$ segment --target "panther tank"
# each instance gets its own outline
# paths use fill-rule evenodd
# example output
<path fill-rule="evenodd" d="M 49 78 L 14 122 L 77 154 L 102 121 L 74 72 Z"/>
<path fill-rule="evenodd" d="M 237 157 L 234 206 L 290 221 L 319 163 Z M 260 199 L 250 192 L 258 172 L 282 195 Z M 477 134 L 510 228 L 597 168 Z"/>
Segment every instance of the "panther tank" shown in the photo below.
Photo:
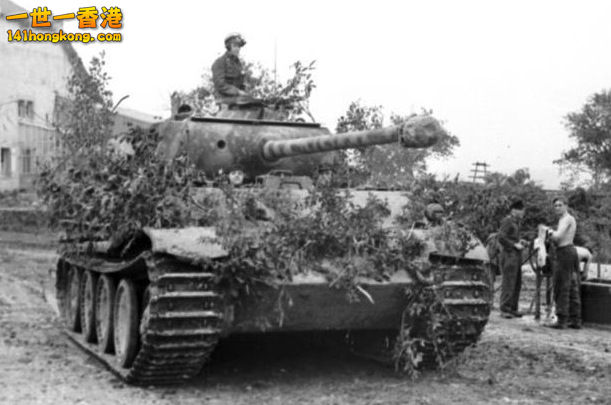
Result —
<path fill-rule="evenodd" d="M 492 299 L 486 266 L 488 258 L 484 247 L 477 241 L 459 256 L 427 241 L 428 226 L 402 225 L 394 220 L 408 202 L 403 190 L 350 189 L 350 197 L 356 206 L 365 204 L 370 193 L 387 202 L 390 212 L 383 226 L 397 233 L 409 233 L 425 242 L 420 259 L 428 264 L 426 274 L 408 269 L 398 269 L 386 280 L 363 279 L 358 282 L 364 298 L 355 302 L 347 299 L 344 291 L 329 287 L 329 281 L 313 267 L 283 282 L 282 288 L 262 287 L 238 306 L 218 284 L 213 263 L 230 259 L 219 228 L 211 226 L 168 229 L 143 227 L 140 239 L 127 249 L 112 240 L 94 242 L 86 254 L 62 253 L 55 272 L 56 294 L 68 337 L 129 383 L 141 385 L 174 384 L 191 379 L 202 370 L 220 339 L 235 335 L 293 332 L 344 331 L 352 337 L 355 351 L 373 349 L 372 338 L 388 337 L 392 341 L 402 330 L 414 339 L 429 338 L 423 349 L 423 365 L 434 362 L 436 344 L 444 340 L 456 354 L 477 341 L 489 317 Z M 228 174 L 237 188 L 282 189 L 300 199 L 313 185 L 312 177 L 322 167 L 327 167 L 337 159 L 338 151 L 375 145 L 392 144 L 408 148 L 424 148 L 433 146 L 445 132 L 432 116 L 414 116 L 401 125 L 365 131 L 332 134 L 319 124 L 256 118 L 235 113 L 230 118 L 191 116 L 182 120 L 169 120 L 159 125 L 158 154 L 168 161 L 185 152 L 199 169 L 211 179 L 221 173 Z M 453 326 L 444 333 L 433 337 L 427 335 L 426 321 L 405 314 L 412 303 L 409 292 L 422 287 L 437 294 L 443 302 L 438 321 Z M 270 318 L 278 303 L 280 291 L 292 301 L 285 307 L 282 322 L 269 322 L 262 328 L 261 319 Z M 217 188 L 217 183 L 211 182 L 194 189 L 194 199 Z M 262 228 L 267 218 L 255 220 Z"/>

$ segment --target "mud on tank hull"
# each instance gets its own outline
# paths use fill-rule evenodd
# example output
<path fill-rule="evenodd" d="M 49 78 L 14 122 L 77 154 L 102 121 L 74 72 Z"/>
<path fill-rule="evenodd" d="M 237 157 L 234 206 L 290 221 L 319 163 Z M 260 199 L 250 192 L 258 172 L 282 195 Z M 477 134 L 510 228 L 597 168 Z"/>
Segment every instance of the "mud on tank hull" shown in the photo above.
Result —
<path fill-rule="evenodd" d="M 197 234 L 208 240 L 206 247 L 210 259 L 221 260 L 224 252 L 220 246 L 211 242 L 215 237 L 213 228 L 187 228 L 172 230 L 146 230 L 152 243 L 148 248 L 129 261 L 116 261 L 103 253 L 108 246 L 98 245 L 98 253 L 86 257 L 65 255 L 59 260 L 56 275 L 57 296 L 68 336 L 80 346 L 99 359 L 112 371 L 131 384 L 148 385 L 181 383 L 197 375 L 208 360 L 219 339 L 234 334 L 292 331 L 350 331 L 356 348 L 371 346 L 371 338 L 396 338 L 403 321 L 403 327 L 413 327 L 411 333 L 418 337 L 418 320 L 409 320 L 405 325 L 404 312 L 409 303 L 406 292 L 415 287 L 416 283 L 405 271 L 399 271 L 388 281 L 363 280 L 362 286 L 371 298 L 353 302 L 347 301 L 345 291 L 329 288 L 328 282 L 322 275 L 314 273 L 300 276 L 276 289 L 264 287 L 257 292 L 257 298 L 236 304 L 227 301 L 215 283 L 215 277 L 188 244 L 176 243 L 182 240 L 197 240 L 193 235 Z M 442 321 L 453 325 L 453 335 L 441 337 L 450 341 L 454 353 L 459 353 L 467 346 L 476 342 L 488 319 L 492 300 L 488 269 L 481 260 L 456 258 L 431 254 L 433 289 L 439 293 L 447 312 L 441 317 Z M 434 365 L 433 347 L 425 348 L 423 366 Z M 286 301 L 280 323 L 278 316 L 278 302 L 283 296 Z M 386 354 L 390 361 L 392 348 L 391 344 Z"/>

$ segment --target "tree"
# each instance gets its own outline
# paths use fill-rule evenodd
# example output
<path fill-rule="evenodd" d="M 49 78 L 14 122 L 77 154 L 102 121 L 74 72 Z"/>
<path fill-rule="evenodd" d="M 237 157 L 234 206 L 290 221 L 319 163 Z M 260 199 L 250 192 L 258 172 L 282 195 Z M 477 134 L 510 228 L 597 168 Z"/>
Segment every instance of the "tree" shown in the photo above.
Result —
<path fill-rule="evenodd" d="M 369 174 L 369 181 L 379 186 L 392 187 L 400 187 L 406 184 L 418 174 L 423 174 L 426 170 L 426 159 L 430 157 L 445 157 L 451 155 L 455 147 L 459 145 L 459 139 L 452 135 L 447 135 L 434 146 L 426 149 L 407 149 L 394 145 L 381 145 L 357 150 L 353 155 L 349 153 L 346 155 L 356 168 Z M 336 130 L 339 133 L 380 128 L 384 125 L 384 116 L 382 106 L 363 106 L 360 100 L 351 103 L 345 114 L 338 119 Z M 399 125 L 407 121 L 413 115 L 405 115 L 391 114 L 390 119 L 391 125 Z M 432 112 L 424 110 L 425 115 Z"/>
<path fill-rule="evenodd" d="M 577 142 L 576 146 L 562 153 L 561 158 L 553 162 L 573 171 L 582 169 L 586 169 L 593 177 L 594 185 L 598 187 L 603 182 L 607 181 L 611 173 L 611 90 L 604 90 L 591 96 L 580 111 L 567 114 L 565 118 L 565 124 L 569 132 L 569 136 Z"/>
<path fill-rule="evenodd" d="M 103 51 L 99 56 L 93 57 L 90 62 L 87 71 L 83 67 L 79 59 L 72 59 L 72 74 L 68 79 L 68 98 L 65 102 L 59 118 L 58 127 L 64 151 L 68 156 L 74 156 L 85 148 L 103 148 L 110 135 L 113 123 L 113 108 L 112 93 L 108 88 L 109 76 L 105 71 L 105 55 Z"/>
<path fill-rule="evenodd" d="M 91 60 L 88 72 L 83 68 L 78 60 L 73 61 L 73 73 L 68 82 L 69 97 L 62 112 L 66 116 L 61 120 L 60 133 L 66 154 L 60 164 L 53 166 L 48 162 L 42 167 L 36 182 L 38 193 L 46 207 L 50 226 L 65 232 L 65 241 L 106 240 L 113 238 L 113 244 L 136 238 L 141 227 L 178 227 L 207 224 L 202 218 L 194 218 L 191 211 L 185 208 L 190 203 L 189 191 L 192 184 L 201 183 L 201 176 L 185 155 L 180 155 L 168 162 L 155 152 L 160 141 L 158 130 L 154 127 L 148 131 L 132 126 L 127 133 L 120 134 L 113 142 L 109 142 L 113 123 L 112 93 L 108 89 L 109 76 L 105 71 L 104 53 Z M 69 246 L 70 250 L 79 246 Z"/>

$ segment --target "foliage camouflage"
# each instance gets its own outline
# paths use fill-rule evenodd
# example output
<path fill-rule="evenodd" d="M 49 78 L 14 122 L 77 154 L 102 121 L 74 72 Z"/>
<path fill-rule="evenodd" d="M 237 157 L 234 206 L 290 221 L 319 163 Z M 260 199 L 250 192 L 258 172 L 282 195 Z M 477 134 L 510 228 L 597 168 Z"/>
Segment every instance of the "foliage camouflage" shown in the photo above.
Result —
<path fill-rule="evenodd" d="M 451 331 L 447 331 L 440 319 L 446 311 L 440 293 L 424 285 L 420 285 L 407 292 L 408 298 L 408 303 L 402 317 L 402 323 L 394 349 L 394 357 L 395 369 L 413 379 L 417 378 L 420 373 L 420 366 L 425 360 L 424 355 L 427 345 L 432 345 L 435 358 L 433 360 L 443 371 L 455 354 L 450 342 L 441 336 Z M 420 328 L 419 333 L 413 333 L 416 328 Z"/>
<path fill-rule="evenodd" d="M 72 160 L 66 163 L 64 170 L 60 171 L 50 167 L 41 171 L 38 181 L 38 191 L 48 209 L 51 227 L 63 229 L 68 240 L 106 240 L 116 235 L 132 235 L 144 226 L 159 227 L 177 227 L 189 225 L 193 222 L 184 205 L 196 174 L 182 157 L 167 164 L 156 157 L 157 132 L 134 128 L 120 139 L 132 146 L 134 153 L 128 154 L 112 148 L 107 148 L 103 151 L 95 149 L 88 154 L 93 158 L 85 160 Z"/>
<path fill-rule="evenodd" d="M 309 192 L 305 200 L 297 202 L 279 192 L 244 192 L 238 200 L 234 190 L 231 200 L 238 203 L 232 205 L 233 210 L 227 218 L 231 222 L 220 223 L 225 242 L 230 251 L 229 260 L 219 265 L 223 267 L 222 274 L 242 274 L 240 278 L 232 277 L 231 281 L 244 280 L 244 286 L 239 286 L 238 291 L 251 290 L 249 275 L 258 274 L 251 279 L 271 281 L 272 285 L 291 280 L 295 274 L 313 270 L 328 277 L 330 286 L 345 290 L 350 300 L 359 300 L 358 280 L 364 278 L 387 281 L 398 269 L 421 270 L 420 263 L 414 260 L 421 254 L 422 243 L 414 238 L 399 238 L 390 230 L 382 227 L 382 220 L 391 214 L 386 204 L 371 194 L 365 206 L 359 207 L 352 202 L 349 190 L 339 190 L 327 184 L 320 184 Z M 253 197 L 274 208 L 274 219 L 266 224 L 253 223 L 249 217 L 247 205 Z M 247 232 L 249 228 L 259 228 L 255 234 Z M 269 273 L 261 278 L 262 269 Z"/>

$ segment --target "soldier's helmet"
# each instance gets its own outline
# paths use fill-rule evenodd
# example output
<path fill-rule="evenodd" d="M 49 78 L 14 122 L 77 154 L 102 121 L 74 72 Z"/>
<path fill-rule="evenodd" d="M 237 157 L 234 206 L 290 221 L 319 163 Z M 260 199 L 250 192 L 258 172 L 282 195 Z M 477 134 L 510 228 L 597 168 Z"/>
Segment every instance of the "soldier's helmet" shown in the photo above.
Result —
<path fill-rule="evenodd" d="M 440 204 L 436 203 L 431 203 L 426 206 L 425 213 L 425 217 L 430 220 L 434 220 L 438 219 L 437 216 L 439 216 L 443 215 L 444 211 L 444 209 Z"/>
<path fill-rule="evenodd" d="M 226 36 L 224 41 L 225 45 L 225 46 L 228 50 L 231 42 L 237 42 L 241 48 L 243 46 L 247 43 L 243 37 L 240 33 L 231 33 Z"/>

